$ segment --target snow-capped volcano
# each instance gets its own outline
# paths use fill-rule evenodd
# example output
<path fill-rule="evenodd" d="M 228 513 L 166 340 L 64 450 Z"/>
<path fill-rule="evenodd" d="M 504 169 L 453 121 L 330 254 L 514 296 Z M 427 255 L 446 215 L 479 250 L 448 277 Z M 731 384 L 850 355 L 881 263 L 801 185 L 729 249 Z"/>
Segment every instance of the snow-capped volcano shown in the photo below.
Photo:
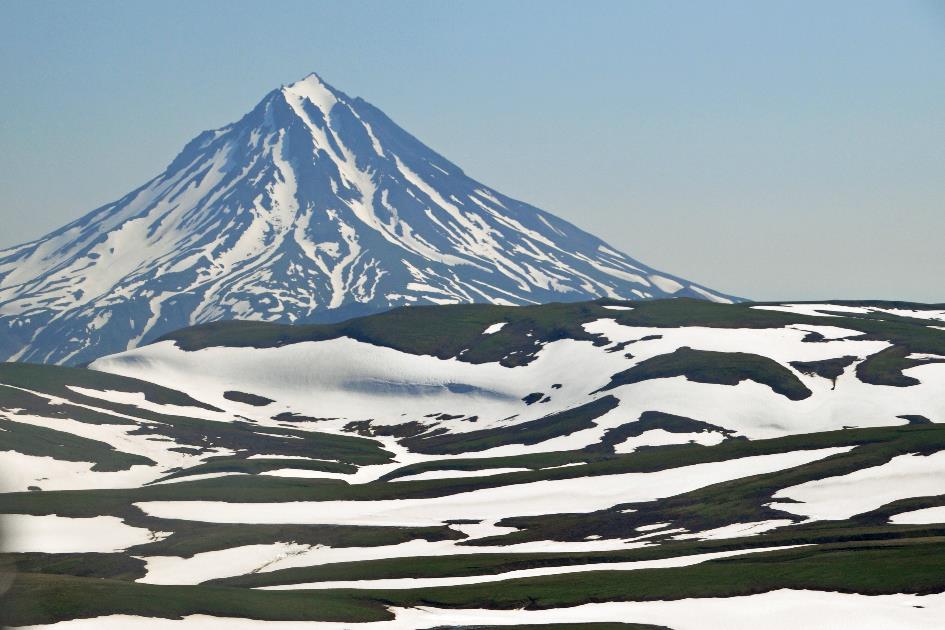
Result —
<path fill-rule="evenodd" d="M 561 219 L 476 182 L 360 98 L 350 98 L 313 75 L 271 92 L 240 121 L 195 137 L 161 174 L 127 195 L 38 240 L 0 252 L 0 358 L 57 363 L 79 363 L 134 346 L 184 326 L 216 320 L 240 318 L 293 323 L 336 320 L 402 305 L 471 302 L 518 304 L 579 300 L 603 296 L 628 299 L 686 296 L 725 301 L 729 298 L 643 265 Z"/>

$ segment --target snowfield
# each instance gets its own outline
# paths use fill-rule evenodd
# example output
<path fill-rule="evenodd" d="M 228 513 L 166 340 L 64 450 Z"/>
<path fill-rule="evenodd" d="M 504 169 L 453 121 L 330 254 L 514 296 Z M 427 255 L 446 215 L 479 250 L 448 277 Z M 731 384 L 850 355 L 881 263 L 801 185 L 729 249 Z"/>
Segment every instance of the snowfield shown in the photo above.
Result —
<path fill-rule="evenodd" d="M 816 480 L 781 490 L 775 494 L 775 498 L 789 498 L 800 503 L 774 503 L 772 507 L 803 516 L 813 520 L 845 519 L 869 511 L 896 500 L 912 497 L 945 494 L 945 450 L 928 456 L 910 454 L 895 457 L 887 463 L 880 466 L 858 470 L 847 475 Z"/>
<path fill-rule="evenodd" d="M 120 551 L 128 547 L 159 539 L 166 534 L 128 526 L 116 517 L 102 516 L 91 518 L 69 518 L 52 515 L 38 516 L 19 514 L 4 514 L 0 519 L 4 534 L 3 552 L 16 552 L 64 553 L 71 552 L 105 552 Z"/>
<path fill-rule="evenodd" d="M 889 520 L 895 524 L 922 524 L 945 523 L 945 506 L 939 506 L 910 511 L 894 515 Z"/>
<path fill-rule="evenodd" d="M 943 597 L 945 585 L 940 576 L 945 487 L 945 404 L 945 346 L 928 325 L 935 311 L 823 304 L 760 308 L 671 301 L 663 303 L 553 305 L 532 310 L 461 306 L 461 322 L 424 319 L 439 345 L 419 340 L 426 353 L 369 320 L 364 326 L 283 338 L 284 329 L 244 329 L 260 347 L 233 347 L 203 329 L 98 359 L 86 370 L 0 365 L 0 508 L 6 550 L 25 580 L 13 596 L 79 597 L 67 605 L 20 607 L 17 626 L 58 628 L 428 628 L 459 625 L 639 622 L 674 628 L 931 628 L 940 625 Z M 195 595 L 174 620 L 119 614 L 142 610 L 140 602 L 191 589 Z M 380 619 L 388 609 L 396 619 L 380 622 L 258 621 L 290 610 L 295 619 L 325 619 L 325 607 L 309 605 L 324 596 L 340 619 Z M 288 222 L 293 200 L 285 188 L 278 209 Z M 352 200 L 364 221 L 383 221 Z M 411 168 L 418 190 L 430 182 Z M 519 609 L 526 598 L 538 598 L 542 605 Z M 883 570 L 850 572 L 851 563 Z M 882 518 L 854 518 L 881 508 Z M 559 585 L 533 593 L 533 584 Z"/>

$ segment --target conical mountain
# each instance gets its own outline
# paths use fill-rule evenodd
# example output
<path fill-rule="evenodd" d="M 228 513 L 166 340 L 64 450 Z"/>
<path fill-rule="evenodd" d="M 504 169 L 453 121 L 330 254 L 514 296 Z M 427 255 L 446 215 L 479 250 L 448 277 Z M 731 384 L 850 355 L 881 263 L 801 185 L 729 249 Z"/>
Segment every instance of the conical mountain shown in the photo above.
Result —
<path fill-rule="evenodd" d="M 224 318 L 286 322 L 333 321 L 403 305 L 475 302 L 522 304 L 607 297 L 639 300 L 681 295 L 727 302 L 730 298 L 643 265 L 567 222 L 477 182 L 362 99 L 349 97 L 313 75 L 271 92 L 240 121 L 196 136 L 160 175 L 125 196 L 36 241 L 0 252 L 0 359 L 76 364 L 135 346 L 182 327 Z"/>

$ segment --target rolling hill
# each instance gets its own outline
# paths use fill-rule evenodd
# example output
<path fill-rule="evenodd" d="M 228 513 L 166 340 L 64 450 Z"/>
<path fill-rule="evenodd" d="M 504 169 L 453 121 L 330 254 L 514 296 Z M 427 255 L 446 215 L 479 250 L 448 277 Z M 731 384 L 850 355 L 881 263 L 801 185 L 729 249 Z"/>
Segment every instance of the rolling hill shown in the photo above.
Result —
<path fill-rule="evenodd" d="M 264 322 L 216 322 L 172 332 L 150 344 L 96 360 L 86 369 L 10 362 L 0 365 L 0 467 L 7 471 L 0 499 L 7 563 L 18 571 L 3 612 L 7 625 L 70 628 L 428 628 L 443 627 L 656 628 L 934 628 L 945 611 L 945 424 L 945 307 L 883 302 L 723 304 L 687 299 L 638 301 L 602 300 L 517 307 L 483 304 L 404 308 L 336 323 L 293 325 Z"/>

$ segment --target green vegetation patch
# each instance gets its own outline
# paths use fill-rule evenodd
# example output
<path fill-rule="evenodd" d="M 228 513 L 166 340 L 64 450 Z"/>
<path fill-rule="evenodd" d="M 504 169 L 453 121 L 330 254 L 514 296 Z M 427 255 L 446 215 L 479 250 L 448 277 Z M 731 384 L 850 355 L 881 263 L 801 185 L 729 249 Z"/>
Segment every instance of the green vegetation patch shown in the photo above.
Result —
<path fill-rule="evenodd" d="M 360 341 L 415 354 L 430 355 L 445 359 L 462 355 L 462 359 L 471 363 L 498 362 L 510 367 L 527 363 L 535 356 L 543 343 L 566 338 L 583 339 L 602 344 L 605 340 L 584 331 L 582 323 L 613 314 L 597 303 L 581 302 L 509 307 L 482 304 L 404 307 L 381 313 L 334 324 L 290 325 L 236 321 L 210 323 L 171 333 L 158 340 L 172 340 L 185 351 L 215 346 L 242 347 L 276 347 L 295 343 L 347 337 Z M 482 335 L 485 329 L 497 322 L 507 323 L 501 330 L 491 335 Z"/>
<path fill-rule="evenodd" d="M 219 411 L 182 393 L 140 381 L 86 369 L 41 365 L 0 363 L 0 408 L 19 409 L 45 417 L 62 418 L 97 424 L 140 424 L 133 434 L 161 436 L 174 441 L 181 447 L 203 451 L 216 448 L 238 451 L 244 455 L 265 454 L 332 460 L 361 465 L 387 463 L 393 455 L 383 449 L 380 442 L 361 437 L 272 427 L 261 428 L 247 421 L 223 422 L 156 412 L 129 404 L 112 402 L 73 392 L 69 386 L 91 389 L 143 393 L 146 399 L 156 404 L 196 407 Z M 53 405 L 43 397 L 16 389 L 21 387 L 68 399 L 77 404 Z M 137 421 L 112 414 L 129 416 Z M 97 409 L 89 409 L 79 405 L 87 405 Z"/>
<path fill-rule="evenodd" d="M 809 362 L 795 361 L 789 364 L 801 373 L 813 376 L 818 376 L 830 380 L 836 387 L 836 379 L 840 377 L 845 369 L 858 358 L 850 355 L 841 357 Z"/>
<path fill-rule="evenodd" d="M 258 407 L 266 406 L 275 402 L 274 400 L 255 394 L 232 390 L 228 390 L 223 393 L 223 397 L 228 400 Z"/>
<path fill-rule="evenodd" d="M 115 450 L 110 444 L 43 427 L 0 418 L 0 450 L 13 451 L 28 455 L 53 458 L 64 461 L 93 463 L 91 470 L 101 472 L 128 470 L 135 465 L 155 465 L 153 461 L 140 455 L 126 453 Z"/>
<path fill-rule="evenodd" d="M 768 507 L 777 491 L 813 480 L 844 475 L 860 470 L 885 464 L 896 456 L 909 453 L 926 455 L 945 450 L 945 425 L 904 425 L 897 427 L 845 430 L 757 441 L 731 440 L 713 447 L 683 446 L 657 449 L 651 453 L 679 462 L 693 453 L 725 450 L 761 454 L 757 447 L 763 443 L 766 451 L 776 446 L 780 452 L 844 445 L 858 445 L 854 449 L 792 468 L 726 481 L 655 501 L 626 504 L 587 514 L 560 514 L 509 518 L 499 521 L 499 525 L 519 528 L 519 530 L 500 537 L 477 539 L 470 545 L 511 544 L 540 540 L 579 541 L 590 535 L 612 538 L 631 538 L 639 534 L 638 527 L 658 523 L 671 523 L 673 527 L 684 527 L 693 532 L 703 531 L 739 522 L 745 523 L 773 519 L 801 519 L 796 515 Z"/>
<path fill-rule="evenodd" d="M 126 553 L 137 556 L 167 556 L 190 557 L 196 554 L 250 545 L 281 543 L 292 543 L 306 545 L 321 545 L 335 548 L 388 546 L 416 540 L 436 541 L 449 540 L 461 540 L 465 535 L 446 526 L 409 527 L 327 525 L 241 524 L 221 524 L 145 517 L 139 514 L 126 520 L 130 525 L 145 526 L 156 530 L 173 532 L 169 537 L 131 547 Z"/>
<path fill-rule="evenodd" d="M 111 578 L 132 581 L 145 577 L 147 573 L 145 561 L 122 553 L 61 553 L 57 554 L 41 553 L 4 553 L 0 563 L 20 573 L 36 573 L 66 575 L 95 578 Z"/>
<path fill-rule="evenodd" d="M 742 481 L 744 492 L 720 491 L 701 506 L 694 495 L 692 505 L 680 506 L 683 515 L 699 524 L 718 526 L 738 520 L 745 522 L 762 518 L 784 518 L 780 512 L 759 510 L 758 506 L 770 499 L 770 492 L 811 479 L 840 474 L 886 462 L 895 455 L 906 453 L 929 453 L 945 449 L 945 425 L 932 424 L 863 429 L 849 429 L 760 440 L 727 440 L 714 446 L 683 445 L 646 449 L 620 455 L 582 451 L 472 460 L 452 459 L 446 464 L 454 468 L 464 464 L 470 469 L 497 467 L 531 467 L 539 464 L 549 467 L 489 476 L 351 484 L 335 479 L 305 479 L 242 475 L 147 486 L 143 488 L 0 494 L 0 513 L 49 514 L 56 513 L 66 516 L 135 515 L 134 502 L 186 500 L 257 502 L 412 499 L 453 495 L 465 492 L 536 481 L 658 471 L 681 466 L 802 450 L 857 445 L 861 448 L 797 468 L 798 474 L 782 472 L 780 477 L 754 477 Z M 434 469 L 431 462 L 420 467 L 405 467 L 395 472 L 399 474 Z M 566 533 L 571 526 L 583 530 L 558 515 L 552 519 Z M 517 532 L 504 537 L 498 544 L 510 544 L 519 536 L 530 536 L 530 532 Z M 552 535 L 536 532 L 537 539 L 567 539 Z M 568 462 L 586 462 L 575 466 L 550 468 Z M 588 531 L 584 535 L 602 532 Z"/>
<path fill-rule="evenodd" d="M 0 363 L 0 383 L 29 390 L 42 392 L 78 401 L 81 397 L 67 388 L 71 386 L 102 391 L 118 391 L 128 393 L 142 393 L 147 401 L 161 405 L 190 406 L 215 411 L 221 410 L 197 400 L 185 393 L 143 381 L 89 369 L 25 363 Z M 105 401 L 81 396 L 82 400 L 101 407 Z"/>
<path fill-rule="evenodd" d="M 888 523 L 893 515 L 929 508 L 945 506 L 945 495 L 932 495 L 934 496 L 911 497 L 895 501 L 863 514 L 857 515 L 853 518 L 856 522 L 881 523 Z"/>
<path fill-rule="evenodd" d="M 15 415 L 29 414 L 41 417 L 67 419 L 90 424 L 105 425 L 135 425 L 135 421 L 121 416 L 72 404 L 53 404 L 50 399 L 27 391 L 4 385 L 0 385 L 0 408 Z"/>
<path fill-rule="evenodd" d="M 751 380 L 768 386 L 775 392 L 795 401 L 807 398 L 813 394 L 791 371 L 768 357 L 745 353 L 735 353 L 694 350 L 688 347 L 682 347 L 671 353 L 655 356 L 611 377 L 611 382 L 601 390 L 609 390 L 622 385 L 637 383 L 652 379 L 684 376 L 690 381 L 734 386 L 745 380 Z"/>
<path fill-rule="evenodd" d="M 945 525 L 935 527 L 875 525 L 863 522 L 819 523 L 785 527 L 755 536 L 703 541 L 685 541 L 665 540 L 649 547 L 592 552 L 494 553 L 444 555 L 433 557 L 403 557 L 336 563 L 305 567 L 298 567 L 212 580 L 216 584 L 250 588 L 319 582 L 414 578 L 464 577 L 499 574 L 526 569 L 600 564 L 598 570 L 606 570 L 609 563 L 646 561 L 711 553 L 791 545 L 870 544 L 880 541 L 900 541 L 912 538 L 940 537 L 945 535 Z"/>
<path fill-rule="evenodd" d="M 616 408 L 619 404 L 619 400 L 612 396 L 607 396 L 569 410 L 549 415 L 537 420 L 511 425 L 456 434 L 444 433 L 436 435 L 429 434 L 401 439 L 401 443 L 413 451 L 428 454 L 453 454 L 486 450 L 492 448 L 512 444 L 532 445 L 557 437 L 564 436 L 594 426 L 595 419 Z"/>
<path fill-rule="evenodd" d="M 380 477 L 378 481 L 386 481 L 430 471 L 450 470 L 471 471 L 499 468 L 525 468 L 538 471 L 544 468 L 557 468 L 567 464 L 584 463 L 606 459 L 608 454 L 583 450 L 581 451 L 556 451 L 497 457 L 464 459 L 459 456 L 446 459 L 436 460 L 403 466 Z"/>
<path fill-rule="evenodd" d="M 919 384 L 919 379 L 903 374 L 903 370 L 922 365 L 944 361 L 933 359 L 908 359 L 911 350 L 904 346 L 891 346 L 869 357 L 857 366 L 856 375 L 862 382 L 874 385 L 884 385 L 902 387 L 906 387 Z"/>
<path fill-rule="evenodd" d="M 940 570 L 945 557 L 945 542 L 940 538 L 877 543 L 873 545 L 829 545 L 769 552 L 709 561 L 685 568 L 585 572 L 578 578 L 570 574 L 511 580 L 496 583 L 395 591 L 361 591 L 365 595 L 398 606 L 430 606 L 443 608 L 544 609 L 607 601 L 642 601 L 729 597 L 762 593 L 780 589 L 835 591 L 873 595 L 900 593 L 932 594 L 945 591 L 945 574 Z"/>
<path fill-rule="evenodd" d="M 169 438 L 180 446 L 188 446 L 203 450 L 214 448 L 238 451 L 244 456 L 255 454 L 289 456 L 333 460 L 361 465 L 391 462 L 392 454 L 384 450 L 380 442 L 362 437 L 266 426 L 261 427 L 251 422 L 242 421 L 224 422 L 177 416 L 151 416 L 150 420 L 134 432 L 135 435 L 156 435 Z"/>
<path fill-rule="evenodd" d="M 450 609 L 546 609 L 609 601 L 643 601 L 730 597 L 787 589 L 851 592 L 872 595 L 903 593 L 931 594 L 945 591 L 945 574 L 940 570 L 945 557 L 945 538 L 937 537 L 830 544 L 766 552 L 709 561 L 688 567 L 626 571 L 605 570 L 508 580 L 504 582 L 403 590 L 352 590 L 268 591 L 211 585 L 187 586 L 157 586 L 110 579 L 95 579 L 45 574 L 20 574 L 11 591 L 2 621 L 11 625 L 29 625 L 114 614 L 174 618 L 195 614 L 269 620 L 314 620 L 352 623 L 392 619 L 386 606 L 426 606 Z"/>
<path fill-rule="evenodd" d="M 253 459 L 230 457 L 212 457 L 195 466 L 174 472 L 161 478 L 159 481 L 164 481 L 197 475 L 217 473 L 233 473 L 256 474 L 282 469 L 298 469 L 332 473 L 353 474 L 358 470 L 354 465 L 331 461 L 315 461 L 308 459 L 271 459 L 263 458 Z"/>
<path fill-rule="evenodd" d="M 207 586 L 171 586 L 144 584 L 117 580 L 42 574 L 19 574 L 7 595 L 0 616 L 0 623 L 11 626 L 49 624 L 67 620 L 120 614 L 155 618 L 176 619 L 195 614 L 277 621 L 306 620 L 344 622 L 361 622 L 391 620 L 393 616 L 381 603 L 359 597 L 356 593 L 267 591 Z"/>
<path fill-rule="evenodd" d="M 685 434 L 709 432 L 717 432 L 730 439 L 735 432 L 712 424 L 677 415 L 656 411 L 644 411 L 637 421 L 629 422 L 608 430 L 603 435 L 599 444 L 591 446 L 588 450 L 606 450 L 613 451 L 615 445 L 619 444 L 633 437 L 638 437 L 648 431 L 659 429 L 669 432 Z"/>

